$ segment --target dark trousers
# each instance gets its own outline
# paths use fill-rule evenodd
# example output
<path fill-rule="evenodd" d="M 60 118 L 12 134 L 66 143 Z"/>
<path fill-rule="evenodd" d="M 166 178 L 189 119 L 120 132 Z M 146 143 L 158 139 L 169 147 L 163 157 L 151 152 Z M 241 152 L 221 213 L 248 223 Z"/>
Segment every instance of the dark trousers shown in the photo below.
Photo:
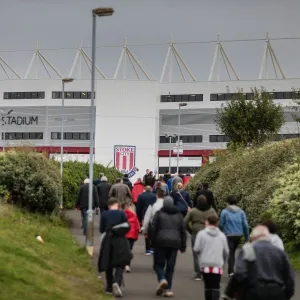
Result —
<path fill-rule="evenodd" d="M 249 300 L 254 300 L 252 299 L 259 300 L 287 300 L 285 293 L 283 288 L 276 284 L 258 284 L 258 285 L 255 289 L 251 289 L 247 291 L 246 296 L 247 294 L 246 299 Z"/>
<path fill-rule="evenodd" d="M 108 268 L 106 272 L 106 276 L 107 288 L 108 291 L 112 290 L 112 287 L 113 283 L 117 283 L 120 285 L 122 284 L 123 274 L 123 269 L 118 267 L 114 268 Z"/>
<path fill-rule="evenodd" d="M 85 208 L 84 208 L 82 209 L 81 210 L 82 224 L 83 234 L 86 234 L 87 220 L 87 210 L 89 209 Z"/>
<path fill-rule="evenodd" d="M 235 253 L 237 249 L 239 245 L 241 240 L 241 236 L 227 236 L 227 238 L 229 249 L 228 269 L 228 274 L 234 273 Z"/>
<path fill-rule="evenodd" d="M 191 240 L 192 246 L 193 258 L 194 266 L 194 270 L 197 276 L 199 276 L 201 279 L 201 272 L 199 264 L 198 255 L 194 251 L 193 249 L 196 237 L 197 236 L 192 236 Z"/>
<path fill-rule="evenodd" d="M 133 248 L 135 241 L 134 239 L 129 239 L 131 238 L 127 239 L 129 243 L 130 250 L 131 250 L 132 252 Z M 130 266 L 130 263 L 129 264 Z"/>
<path fill-rule="evenodd" d="M 202 273 L 203 277 L 205 293 L 205 300 L 219 300 L 220 298 L 220 287 L 221 275 L 217 274 L 206 273 Z"/>
<path fill-rule="evenodd" d="M 178 249 L 168 248 L 155 248 L 154 254 L 153 256 L 154 260 L 154 264 L 153 268 L 156 273 L 158 281 L 160 282 L 161 280 L 166 279 L 168 283 L 168 290 L 171 290 L 174 271 L 176 263 Z"/>
<path fill-rule="evenodd" d="M 145 250 L 148 251 L 151 249 L 151 242 L 150 238 L 146 237 L 145 238 Z"/>

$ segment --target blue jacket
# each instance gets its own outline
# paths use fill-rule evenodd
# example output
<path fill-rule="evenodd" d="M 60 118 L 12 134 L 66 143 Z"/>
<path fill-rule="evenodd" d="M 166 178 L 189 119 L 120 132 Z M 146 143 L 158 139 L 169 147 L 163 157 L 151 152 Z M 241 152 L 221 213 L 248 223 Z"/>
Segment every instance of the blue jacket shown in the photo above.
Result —
<path fill-rule="evenodd" d="M 242 209 L 237 206 L 233 205 L 229 205 L 227 208 L 223 209 L 221 213 L 219 222 L 219 226 L 226 236 L 244 236 L 247 241 L 249 237 L 249 229 L 248 224 L 245 213 Z"/>
<path fill-rule="evenodd" d="M 167 182 L 167 185 L 170 193 L 172 190 L 172 184 L 173 178 L 171 177 Z"/>

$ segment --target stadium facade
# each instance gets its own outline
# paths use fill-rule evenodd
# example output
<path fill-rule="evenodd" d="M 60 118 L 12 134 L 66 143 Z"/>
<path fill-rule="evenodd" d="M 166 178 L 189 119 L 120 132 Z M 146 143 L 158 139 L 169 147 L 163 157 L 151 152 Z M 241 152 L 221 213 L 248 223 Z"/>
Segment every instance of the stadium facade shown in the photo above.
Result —
<path fill-rule="evenodd" d="M 124 172 L 130 172 L 134 167 L 140 170 L 134 172 L 134 178 L 142 176 L 147 168 L 161 172 L 169 167 L 169 148 L 172 155 L 171 162 L 173 174 L 176 168 L 176 154 L 173 150 L 177 137 L 167 139 L 166 135 L 178 134 L 178 125 L 179 103 L 188 103 L 181 108 L 180 137 L 183 143 L 183 152 L 180 156 L 179 167 L 185 173 L 193 173 L 203 164 L 213 159 L 213 150 L 226 148 L 228 138 L 219 133 L 214 122 L 217 108 L 226 103 L 238 89 L 242 89 L 248 99 L 251 99 L 251 89 L 255 87 L 264 87 L 272 96 L 275 102 L 284 106 L 286 123 L 281 129 L 278 139 L 292 138 L 300 133 L 297 124 L 293 119 L 293 112 L 292 90 L 300 88 L 300 79 L 286 79 L 281 71 L 283 79 L 262 79 L 247 81 L 240 80 L 229 60 L 224 62 L 225 66 L 231 65 L 231 69 L 236 78 L 228 81 L 212 81 L 213 69 L 216 63 L 214 58 L 209 81 L 197 82 L 183 61 L 181 65 L 191 80 L 188 83 L 182 71 L 183 82 L 162 81 L 165 74 L 168 57 L 166 59 L 161 80 L 155 80 L 149 76 L 136 57 L 132 56 L 131 63 L 136 60 L 136 65 L 144 76 L 144 80 L 137 76 L 138 80 L 117 79 L 122 57 L 122 53 L 114 79 L 108 79 L 97 69 L 103 78 L 96 81 L 95 106 L 93 110 L 96 116 L 95 141 L 95 161 L 107 165 L 115 165 Z M 66 84 L 65 95 L 65 108 L 62 110 L 62 83 L 60 73 L 57 79 L 28 79 L 29 67 L 24 78 L 0 80 L 0 111 L 2 116 L 0 145 L 2 149 L 6 147 L 29 146 L 48 153 L 59 159 L 62 117 L 64 121 L 64 159 L 88 160 L 90 133 L 90 80 L 75 79 L 74 82 Z M 174 45 L 170 43 L 168 54 L 178 58 L 177 63 L 181 58 Z M 89 57 L 79 49 L 69 76 L 71 75 L 75 68 L 76 59 L 81 56 Z M 215 56 L 224 50 L 217 43 Z M 129 55 L 130 49 L 122 50 Z M 34 57 L 38 57 L 40 52 L 36 52 Z M 2 68 L 10 65 L 1 64 Z M 281 70 L 279 63 L 277 69 Z"/>

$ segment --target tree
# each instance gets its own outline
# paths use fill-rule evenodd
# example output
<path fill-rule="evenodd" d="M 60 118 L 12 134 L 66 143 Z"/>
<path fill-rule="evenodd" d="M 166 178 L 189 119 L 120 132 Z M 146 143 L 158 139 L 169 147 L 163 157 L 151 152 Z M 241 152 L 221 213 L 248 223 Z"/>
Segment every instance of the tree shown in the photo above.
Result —
<path fill-rule="evenodd" d="M 235 146 L 242 146 L 244 147 L 261 144 L 270 139 L 277 133 L 285 122 L 283 109 L 281 105 L 276 105 L 267 91 L 263 88 L 259 89 L 253 87 L 252 92 L 253 96 L 251 100 L 246 100 L 246 95 L 241 88 L 226 105 L 222 105 L 220 109 L 217 109 L 217 116 L 215 122 L 219 131 L 230 138 L 230 145 Z"/>
<path fill-rule="evenodd" d="M 296 112 L 292 115 L 294 120 L 299 126 L 300 122 L 300 113 L 299 115 L 300 109 L 300 92 L 299 88 L 297 91 L 295 88 L 292 88 L 293 92 L 292 93 L 292 98 L 295 105 L 291 107 Z"/>

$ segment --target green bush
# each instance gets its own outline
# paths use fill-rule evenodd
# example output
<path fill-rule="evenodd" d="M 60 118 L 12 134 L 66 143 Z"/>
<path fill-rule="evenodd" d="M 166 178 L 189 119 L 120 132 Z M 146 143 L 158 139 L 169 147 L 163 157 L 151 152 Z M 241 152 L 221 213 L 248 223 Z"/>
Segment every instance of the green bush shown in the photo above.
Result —
<path fill-rule="evenodd" d="M 2 199 L 4 199 L 28 210 L 33 212 L 50 213 L 57 207 L 61 198 L 62 190 L 61 182 L 59 174 L 59 170 L 54 162 L 50 160 L 43 154 L 32 151 L 30 150 L 22 149 L 20 150 L 13 150 L 6 152 L 0 154 L 0 190 Z"/>
<path fill-rule="evenodd" d="M 88 177 L 89 171 L 89 164 L 84 162 L 72 161 L 67 161 L 69 162 L 64 162 L 63 167 L 64 171 L 63 172 L 63 183 L 64 191 L 63 189 L 64 208 L 74 208 L 78 192 L 80 185 L 84 180 L 84 179 Z M 109 182 L 113 183 L 116 179 L 122 177 L 121 173 L 113 167 L 107 167 L 107 168 L 102 165 L 98 164 L 94 164 L 94 179 L 98 178 L 100 173 L 104 173 L 107 178 Z"/>
<path fill-rule="evenodd" d="M 285 241 L 291 241 L 295 242 L 300 247 L 300 160 L 299 160 L 293 164 L 289 166 L 282 172 L 280 174 L 276 181 L 278 183 L 278 187 L 272 196 L 270 200 L 269 211 L 280 227 L 281 232 Z"/>
<path fill-rule="evenodd" d="M 276 189 L 280 185 L 277 179 L 282 171 L 290 165 L 295 159 L 300 157 L 300 139 L 293 139 L 280 142 L 272 143 L 267 144 L 259 148 L 245 149 L 239 149 L 235 151 L 227 151 L 217 156 L 217 161 L 202 167 L 192 180 L 189 186 L 193 195 L 197 186 L 201 183 L 205 181 L 210 183 L 212 191 L 214 192 L 217 199 L 217 204 L 220 210 L 226 206 L 226 198 L 229 194 L 233 194 L 241 198 L 239 205 L 246 211 L 251 227 L 261 222 L 262 216 L 269 207 L 269 200 Z"/>

